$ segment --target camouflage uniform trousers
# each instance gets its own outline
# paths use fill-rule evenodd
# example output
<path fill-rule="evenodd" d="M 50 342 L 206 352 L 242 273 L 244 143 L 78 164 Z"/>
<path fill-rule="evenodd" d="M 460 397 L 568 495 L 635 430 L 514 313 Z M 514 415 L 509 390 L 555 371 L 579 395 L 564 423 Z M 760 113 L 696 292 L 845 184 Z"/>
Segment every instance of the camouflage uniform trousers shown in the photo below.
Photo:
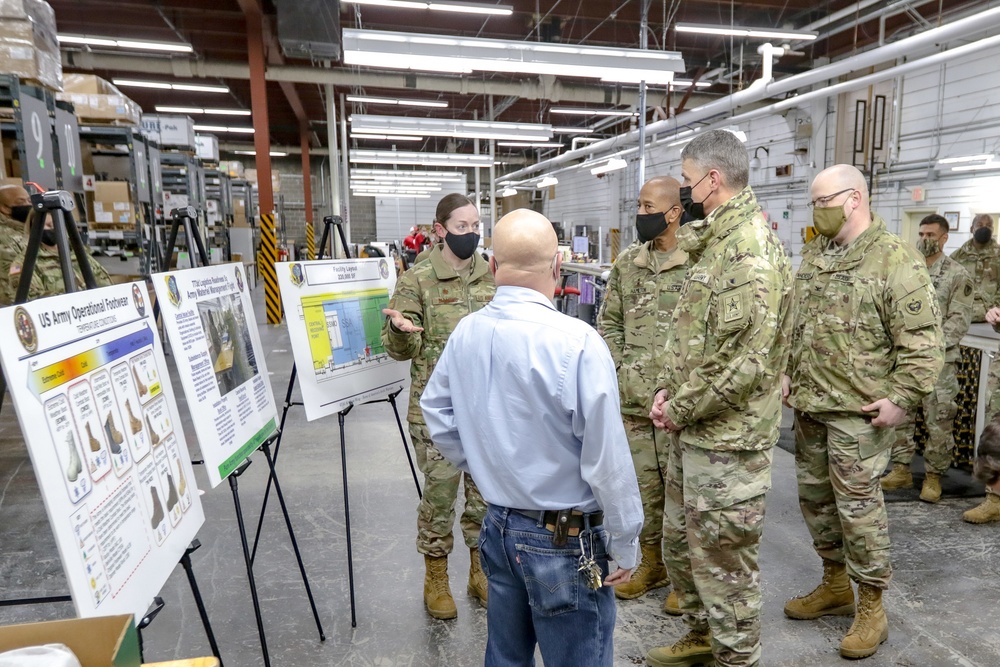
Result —
<path fill-rule="evenodd" d="M 645 417 L 629 415 L 623 415 L 623 420 L 636 472 L 644 515 L 644 522 L 639 538 L 642 545 L 660 545 L 662 540 L 665 479 L 665 471 L 668 464 L 668 450 L 672 438 L 665 432 L 654 428 L 650 419 Z"/>
<path fill-rule="evenodd" d="M 986 356 L 989 363 L 987 378 L 987 404 L 986 423 L 992 421 L 995 417 L 1000 416 L 1000 353 L 987 353 L 983 355 Z"/>
<path fill-rule="evenodd" d="M 923 457 L 928 471 L 943 474 L 951 467 L 955 446 L 953 431 L 954 422 L 958 407 L 956 401 L 959 390 L 956 362 L 947 362 L 944 366 L 932 393 L 924 399 L 922 404 L 925 424 L 928 434 L 924 449 Z M 891 461 L 896 464 L 910 465 L 916 450 L 916 444 L 914 440 L 915 424 L 912 414 L 904 424 L 896 427 L 896 441 L 892 450 Z"/>
<path fill-rule="evenodd" d="M 711 629 L 714 659 L 720 667 L 753 667 L 759 665 L 761 656 L 760 633 L 761 590 L 758 562 L 759 546 L 764 524 L 765 494 L 770 487 L 772 450 L 735 452 L 715 451 L 680 443 L 676 436 L 671 436 L 667 468 L 663 531 L 664 558 L 670 580 L 677 593 L 685 621 L 693 630 Z"/>
<path fill-rule="evenodd" d="M 891 579 L 890 546 L 886 508 L 880 483 L 881 474 L 889 463 L 891 446 L 895 438 L 893 429 L 875 428 L 863 416 L 843 413 L 809 414 L 795 411 L 796 467 L 800 507 L 816 551 L 822 558 L 846 565 L 849 576 L 856 581 L 886 590 Z"/>
<path fill-rule="evenodd" d="M 462 530 L 466 544 L 470 548 L 477 547 L 481 526 L 485 513 L 486 505 L 470 475 L 464 474 L 446 459 L 441 454 L 431 441 L 426 425 L 410 423 L 409 430 L 416 456 L 418 466 L 424 477 L 423 493 L 419 504 L 417 524 L 418 530 L 416 543 L 418 552 L 433 557 L 446 557 L 454 548 L 453 528 L 455 520 L 455 506 L 458 495 L 459 483 L 464 476 L 465 488 L 465 507 L 461 519 Z"/>

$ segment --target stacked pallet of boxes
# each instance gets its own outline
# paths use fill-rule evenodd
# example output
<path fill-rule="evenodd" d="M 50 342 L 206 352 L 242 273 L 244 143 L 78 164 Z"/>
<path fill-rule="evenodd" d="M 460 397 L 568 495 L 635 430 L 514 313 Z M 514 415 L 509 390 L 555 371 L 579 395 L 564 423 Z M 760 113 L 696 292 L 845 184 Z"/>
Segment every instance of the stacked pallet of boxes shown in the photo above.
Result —
<path fill-rule="evenodd" d="M 38 0 L 0 0 L 0 73 L 9 74 L 52 90 L 61 90 L 63 83 L 60 51 L 57 36 L 55 15 L 48 3 Z"/>

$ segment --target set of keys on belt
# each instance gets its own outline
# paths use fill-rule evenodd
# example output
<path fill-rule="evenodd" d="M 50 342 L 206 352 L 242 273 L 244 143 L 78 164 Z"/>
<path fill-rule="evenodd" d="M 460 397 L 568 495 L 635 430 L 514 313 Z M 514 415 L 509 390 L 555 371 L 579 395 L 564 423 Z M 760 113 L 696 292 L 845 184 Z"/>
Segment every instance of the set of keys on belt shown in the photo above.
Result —
<path fill-rule="evenodd" d="M 578 562 L 579 562 L 578 572 L 583 572 L 587 583 L 588 587 L 594 590 L 600 589 L 603 582 L 602 577 L 603 577 L 601 568 L 596 561 L 594 557 L 595 552 L 594 547 L 594 532 L 589 530 L 580 535 L 579 539 L 581 552 Z"/>

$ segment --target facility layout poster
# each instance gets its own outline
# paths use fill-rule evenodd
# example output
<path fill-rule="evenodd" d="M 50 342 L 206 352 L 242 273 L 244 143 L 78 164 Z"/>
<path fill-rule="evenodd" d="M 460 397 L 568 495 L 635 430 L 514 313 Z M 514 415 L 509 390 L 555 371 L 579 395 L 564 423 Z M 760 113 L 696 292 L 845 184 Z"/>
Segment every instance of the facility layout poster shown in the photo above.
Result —
<path fill-rule="evenodd" d="M 130 283 L 37 300 L 0 310 L 0 357 L 79 617 L 127 613 L 144 614 L 205 520 L 176 404 L 144 284 Z"/>
<path fill-rule="evenodd" d="M 277 428 L 277 413 L 242 264 L 235 263 L 156 274 L 152 278 L 167 336 L 173 350 L 211 485 L 216 487 L 247 459 Z"/>
<path fill-rule="evenodd" d="M 403 387 L 409 372 L 409 363 L 391 360 L 381 343 L 380 334 L 384 318 L 381 310 L 387 306 L 396 281 L 395 268 L 387 258 L 324 260 L 275 264 L 307 419 L 311 421 L 341 411 L 353 404 L 383 398 Z"/>

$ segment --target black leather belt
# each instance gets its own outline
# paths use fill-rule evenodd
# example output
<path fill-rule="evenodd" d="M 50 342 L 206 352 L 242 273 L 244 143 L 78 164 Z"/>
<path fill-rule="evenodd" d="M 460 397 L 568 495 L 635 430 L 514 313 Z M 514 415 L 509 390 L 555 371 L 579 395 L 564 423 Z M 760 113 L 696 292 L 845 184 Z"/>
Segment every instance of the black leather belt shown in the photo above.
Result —
<path fill-rule="evenodd" d="M 543 511 L 533 510 L 523 510 L 511 508 L 511 511 L 531 519 L 541 526 L 554 533 L 559 525 L 560 513 L 566 518 L 562 526 L 566 535 L 576 537 L 583 529 L 597 527 L 603 524 L 604 513 L 600 511 L 587 514 L 576 510 L 562 512 L 554 510 Z"/>

